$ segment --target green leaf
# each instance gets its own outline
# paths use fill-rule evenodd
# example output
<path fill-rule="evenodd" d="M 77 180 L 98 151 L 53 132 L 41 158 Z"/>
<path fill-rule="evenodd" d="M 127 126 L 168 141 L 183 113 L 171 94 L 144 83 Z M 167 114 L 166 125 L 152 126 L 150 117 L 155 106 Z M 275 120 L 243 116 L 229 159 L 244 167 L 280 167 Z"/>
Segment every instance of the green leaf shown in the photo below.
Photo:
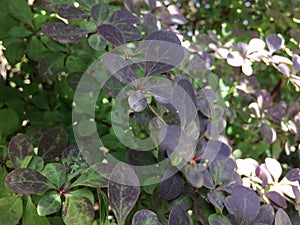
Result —
<path fill-rule="evenodd" d="M 59 163 L 50 163 L 46 165 L 44 169 L 44 174 L 48 179 L 51 183 L 52 182 L 58 189 L 61 188 L 64 183 L 66 179 L 66 169 L 64 165 Z"/>
<path fill-rule="evenodd" d="M 156 214 L 153 212 L 149 210 L 138 210 L 134 215 L 132 221 L 132 225 L 159 225 L 161 224 L 158 219 Z"/>
<path fill-rule="evenodd" d="M 30 196 L 28 196 L 27 200 L 27 204 L 23 213 L 22 221 L 22 225 L 50 225 L 50 224 L 46 217 L 39 216 L 37 212 L 37 210 L 34 204 L 33 204 Z"/>
<path fill-rule="evenodd" d="M 0 33 L 0 39 L 1 39 L 5 38 L 9 36 L 9 32 L 8 32 L 11 27 L 17 26 L 19 25 L 19 21 L 18 21 L 2 9 L 2 12 L 0 14 L 0 28 L 1 26 Z"/>
<path fill-rule="evenodd" d="M 34 61 L 38 61 L 43 55 L 49 51 L 43 44 L 36 36 L 32 36 L 28 43 L 27 48 L 27 54 L 30 59 Z"/>
<path fill-rule="evenodd" d="M 27 167 L 40 172 L 43 170 L 44 166 L 44 162 L 42 158 L 38 156 L 34 155 L 31 160 Z"/>
<path fill-rule="evenodd" d="M 90 200 L 85 197 L 77 196 L 68 196 L 64 204 L 62 213 L 63 221 L 64 221 L 66 225 L 87 225 L 91 224 L 94 220 L 94 210 L 93 206 L 90 201 Z"/>
<path fill-rule="evenodd" d="M 19 117 L 16 111 L 10 108 L 6 108 L 1 110 L 0 111 L 0 119 L 1 123 L 0 130 L 0 135 L 6 135 L 13 131 L 17 128 L 19 127 Z"/>
<path fill-rule="evenodd" d="M 209 225 L 232 225 L 231 221 L 225 216 L 220 214 L 213 214 L 211 215 L 210 215 L 208 219 L 209 223 Z"/>
<path fill-rule="evenodd" d="M 82 172 L 90 166 L 88 164 L 82 156 L 80 151 L 77 146 L 78 145 L 68 145 L 70 146 L 66 147 L 62 153 L 62 157 L 61 159 L 63 164 L 66 168 L 67 172 L 67 180 L 70 181 L 75 177 L 81 174 Z"/>
<path fill-rule="evenodd" d="M 25 22 L 32 26 L 33 26 L 32 23 L 33 15 L 31 11 L 30 7 L 26 1 L 22 0 L 15 0 L 13 1 L 7 1 L 7 5 L 8 11 L 10 14 L 11 15 L 17 19 L 23 22 Z"/>
<path fill-rule="evenodd" d="M 16 193 L 27 194 L 33 194 L 45 191 L 55 187 L 48 180 L 48 179 L 38 172 L 32 169 L 26 168 L 18 168 L 9 173 L 5 180 L 6 185 L 8 188 Z"/>
<path fill-rule="evenodd" d="M 79 186 L 98 187 L 103 188 L 101 187 L 106 187 L 108 183 L 107 179 L 112 170 L 112 169 L 109 165 L 109 164 L 102 163 L 98 163 L 93 165 L 84 171 L 83 172 L 79 178 L 70 186 L 74 187 Z"/>
<path fill-rule="evenodd" d="M 91 48 L 92 48 L 97 51 L 104 50 L 106 46 L 106 42 L 101 36 L 97 34 L 95 34 L 91 35 L 88 39 L 88 42 Z"/>
<path fill-rule="evenodd" d="M 56 54 L 53 53 L 45 55 L 40 59 L 39 64 L 39 75 L 49 77 L 56 76 L 62 71 L 64 67 L 65 55 L 61 54 Z"/>
<path fill-rule="evenodd" d="M 19 26 L 21 27 L 12 27 L 9 31 L 9 35 L 13 37 L 20 38 L 24 38 L 29 36 L 33 33 L 32 32 L 28 30 L 23 26 Z"/>
<path fill-rule="evenodd" d="M 8 173 L 5 167 L 1 166 L 0 167 L 0 191 L 1 189 L 0 194 L 0 198 L 5 197 L 7 197 L 13 195 L 13 192 L 10 190 L 6 188 L 5 183 L 5 177 L 6 177 Z"/>
<path fill-rule="evenodd" d="M 39 200 L 37 208 L 37 212 L 39 216 L 44 216 L 52 214 L 58 212 L 61 208 L 61 199 L 59 194 L 55 191 L 49 191 Z"/>
<path fill-rule="evenodd" d="M 81 188 L 70 192 L 71 197 L 72 196 L 77 196 L 84 197 L 88 199 L 89 199 L 93 206 L 94 204 L 94 195 L 92 191 L 90 190 L 92 189 L 85 188 Z M 69 194 L 66 194 L 66 196 L 69 195 Z"/>
<path fill-rule="evenodd" d="M 3 225 L 16 225 L 21 218 L 22 216 L 23 208 L 22 201 L 20 198 L 20 196 L 10 196 L 12 197 L 1 198 L 0 201 L 0 224 Z"/>

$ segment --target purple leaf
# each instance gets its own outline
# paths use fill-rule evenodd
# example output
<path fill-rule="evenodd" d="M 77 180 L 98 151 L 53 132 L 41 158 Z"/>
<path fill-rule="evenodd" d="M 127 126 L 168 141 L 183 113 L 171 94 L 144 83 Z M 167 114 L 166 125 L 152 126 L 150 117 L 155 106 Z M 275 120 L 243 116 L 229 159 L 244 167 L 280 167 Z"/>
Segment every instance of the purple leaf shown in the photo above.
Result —
<path fill-rule="evenodd" d="M 280 72 L 286 76 L 289 77 L 290 75 L 290 71 L 291 73 L 289 66 L 285 64 L 281 63 L 282 64 L 279 64 L 277 68 L 279 72 Z"/>
<path fill-rule="evenodd" d="M 52 128 L 45 132 L 41 138 L 39 142 L 38 149 L 38 156 L 42 157 L 45 161 L 49 161 L 54 159 L 55 157 L 60 156 L 64 148 L 67 146 L 68 138 L 66 131 L 62 128 Z"/>
<path fill-rule="evenodd" d="M 266 195 L 270 200 L 270 201 L 278 207 L 282 208 L 286 208 L 287 207 L 287 203 L 285 198 L 281 196 L 278 192 L 274 191 L 270 191 L 266 193 Z"/>
<path fill-rule="evenodd" d="M 266 109 L 270 107 L 272 102 L 272 97 L 270 93 L 267 90 L 264 89 L 257 91 L 255 94 L 257 98 L 257 102 L 258 104 L 261 109 Z"/>
<path fill-rule="evenodd" d="M 121 10 L 117 10 L 119 11 L 114 12 L 111 16 L 109 20 L 109 22 L 113 24 L 118 26 L 120 24 L 134 24 L 139 23 L 139 18 L 135 16 L 131 13 L 127 11 Z"/>
<path fill-rule="evenodd" d="M 25 159 L 27 157 L 33 156 L 34 152 L 33 151 L 33 146 L 31 142 L 29 141 L 25 135 L 16 135 L 18 136 L 14 136 L 9 143 L 8 150 L 9 148 L 9 158 L 11 162 L 14 166 L 15 168 L 19 168 L 22 167 L 22 163 Z"/>
<path fill-rule="evenodd" d="M 276 51 L 282 48 L 283 46 L 283 39 L 276 34 L 271 34 L 266 37 L 266 42 L 271 54 Z"/>
<path fill-rule="evenodd" d="M 203 149 L 204 153 L 202 157 L 203 160 L 209 160 L 207 161 L 212 162 L 215 160 L 221 160 L 225 159 L 229 157 L 231 153 L 231 151 L 230 147 L 222 142 L 215 140 L 208 140 L 210 141 L 206 142 Z"/>
<path fill-rule="evenodd" d="M 126 154 L 126 158 L 128 162 L 130 165 L 139 166 L 143 166 L 152 165 L 156 163 L 157 163 L 155 158 L 153 154 L 151 152 L 147 151 L 138 151 L 129 149 Z"/>
<path fill-rule="evenodd" d="M 109 8 L 107 4 L 103 3 L 99 3 L 99 4 L 93 6 L 91 10 L 91 13 L 93 18 L 96 22 L 97 26 L 98 25 L 102 24 L 107 17 L 108 17 L 109 13 Z"/>
<path fill-rule="evenodd" d="M 131 93 L 128 99 L 128 102 L 131 109 L 135 112 L 140 112 L 146 109 L 147 105 L 147 101 L 145 95 L 143 93 L 136 91 L 132 93 Z"/>
<path fill-rule="evenodd" d="M 280 122 L 286 115 L 287 106 L 285 102 L 284 101 L 280 101 L 279 103 L 272 107 L 268 110 L 268 113 L 271 119 L 277 122 Z"/>
<path fill-rule="evenodd" d="M 259 212 L 253 224 L 261 224 L 272 225 L 274 220 L 275 215 L 274 210 L 274 208 L 270 205 L 266 204 L 261 206 L 260 207 Z"/>
<path fill-rule="evenodd" d="M 103 37 L 114 45 L 117 46 L 119 46 L 126 43 L 124 35 L 120 29 L 113 25 L 109 24 L 104 24 L 99 26 L 98 25 L 98 30 L 99 34 L 103 36 Z"/>
<path fill-rule="evenodd" d="M 160 144 L 160 148 L 163 148 L 167 150 L 169 158 L 172 154 L 176 154 L 178 156 L 183 158 L 184 160 L 189 161 L 191 158 L 195 148 L 193 139 L 189 136 L 179 127 L 175 125 L 171 125 L 160 130 L 158 134 L 158 139 Z"/>
<path fill-rule="evenodd" d="M 134 80 L 137 79 L 137 75 L 136 75 L 128 61 L 125 60 L 119 56 L 112 53 L 108 53 L 103 56 L 103 62 L 107 70 L 116 78 L 121 82 L 124 83 L 130 83 Z"/>
<path fill-rule="evenodd" d="M 203 52 L 198 54 L 196 54 L 190 61 L 187 70 L 190 71 L 204 71 L 210 69 L 213 64 L 214 61 L 212 57 L 209 53 Z"/>
<path fill-rule="evenodd" d="M 265 164 L 261 164 L 260 166 L 256 168 L 255 174 L 262 180 L 262 184 L 263 188 L 266 187 L 267 184 L 272 184 L 274 181 L 269 170 L 267 168 Z"/>
<path fill-rule="evenodd" d="M 182 193 L 184 186 L 185 183 L 183 178 L 182 177 L 179 173 L 177 173 L 170 177 L 168 173 L 171 171 L 169 170 L 167 170 L 160 184 L 160 191 L 163 199 L 166 200 L 171 200 L 176 198 Z M 165 178 L 168 177 L 167 179 Z"/>
<path fill-rule="evenodd" d="M 214 160 L 209 166 L 209 170 L 213 179 L 215 184 L 222 183 L 230 179 L 235 169 L 236 165 L 234 161 L 230 158 L 226 158 L 228 159 L 220 160 Z"/>
<path fill-rule="evenodd" d="M 138 178 L 136 174 L 132 168 L 126 164 L 119 162 L 114 168 L 110 176 L 108 186 L 108 197 L 110 205 L 112 208 L 113 212 L 116 217 L 118 224 L 124 224 L 127 216 L 134 206 L 139 196 L 140 192 L 139 182 Z"/>
<path fill-rule="evenodd" d="M 262 123 L 260 128 L 260 132 L 263 139 L 266 143 L 271 144 L 275 143 L 276 139 L 277 139 L 277 135 L 275 130 L 267 125 L 268 124 Z"/>
<path fill-rule="evenodd" d="M 291 170 L 286 174 L 286 178 L 291 181 L 300 181 L 300 170 L 299 168 L 295 168 Z"/>
<path fill-rule="evenodd" d="M 291 221 L 289 217 L 285 211 L 283 209 L 279 208 L 276 213 L 275 220 L 275 221 L 274 225 L 292 225 Z"/>
<path fill-rule="evenodd" d="M 184 50 L 181 46 L 181 42 L 175 34 L 169 31 L 156 31 L 149 35 L 145 37 L 145 42 L 140 43 L 142 44 L 139 47 L 140 53 L 145 55 L 146 59 L 145 76 L 149 76 L 166 72 L 170 70 L 179 64 L 180 64 L 183 59 L 184 55 Z"/>
<path fill-rule="evenodd" d="M 118 24 L 117 26 L 122 32 L 126 41 L 133 41 L 138 40 L 142 38 L 142 35 L 138 28 L 130 24 Z"/>
<path fill-rule="evenodd" d="M 55 188 L 48 180 L 47 178 L 38 172 L 32 169 L 26 168 L 20 168 L 14 170 L 8 174 L 5 180 L 5 183 L 6 187 L 16 193 L 25 194 L 33 194 L 45 191 L 52 188 Z"/>
<path fill-rule="evenodd" d="M 212 192 L 208 194 L 208 199 L 210 203 L 214 205 L 214 207 L 215 207 L 221 211 L 221 213 L 224 207 L 224 202 L 225 198 L 223 194 L 221 194 L 223 193 L 215 190 L 214 190 Z"/>
<path fill-rule="evenodd" d="M 205 167 L 200 164 L 196 164 L 195 166 L 190 166 L 188 169 L 186 176 L 189 183 L 191 183 L 192 186 L 196 188 L 200 188 L 204 183 L 204 174 L 201 172 L 203 171 Z"/>
<path fill-rule="evenodd" d="M 300 70 L 300 56 L 295 54 L 294 54 L 292 58 L 293 66 L 293 70 L 294 74 L 298 73 Z"/>
<path fill-rule="evenodd" d="M 232 207 L 232 212 L 233 212 L 236 223 L 240 225 L 250 225 L 259 213 L 259 209 L 260 205 L 258 197 L 255 192 L 248 188 L 241 186 L 236 186 L 232 191 L 231 197 Z"/>
<path fill-rule="evenodd" d="M 242 181 L 241 177 L 237 172 L 233 172 L 230 178 L 230 179 L 224 181 L 221 185 L 222 186 L 217 187 L 216 191 L 217 190 L 222 191 L 225 191 L 229 193 L 232 193 L 232 190 L 237 186 L 242 185 Z"/>
<path fill-rule="evenodd" d="M 141 22 L 142 22 L 141 26 L 142 26 L 144 30 L 148 33 L 154 32 L 158 30 L 157 24 L 158 20 L 157 20 L 156 16 L 150 13 L 144 15 Z"/>
<path fill-rule="evenodd" d="M 291 119 L 299 112 L 300 106 L 298 101 L 295 101 L 293 102 L 288 106 L 286 114 L 289 120 L 290 119 Z"/>
<path fill-rule="evenodd" d="M 169 217 L 168 225 L 189 225 L 189 219 L 187 215 L 183 210 L 182 208 L 178 206 L 173 206 L 175 207 L 172 207 Z"/>
<path fill-rule="evenodd" d="M 77 21 L 81 21 L 87 19 L 89 15 L 90 14 L 80 9 L 73 6 L 60 6 L 58 10 L 58 14 L 59 16 L 68 20 Z"/>
<path fill-rule="evenodd" d="M 213 214 L 211 215 L 210 215 L 208 219 L 209 223 L 209 225 L 232 225 L 231 221 L 225 216 L 220 214 Z"/>
<path fill-rule="evenodd" d="M 54 40 L 64 44 L 69 43 L 73 43 L 80 42 L 83 38 L 87 37 L 88 32 L 90 31 L 82 29 L 76 26 L 70 25 L 63 23 L 57 22 L 53 22 L 55 23 L 50 23 L 43 27 L 42 30 L 45 36 L 52 38 Z"/>
<path fill-rule="evenodd" d="M 140 210 L 135 213 L 132 220 L 132 225 L 161 225 L 161 224 L 158 219 L 156 214 L 153 212 L 152 211 L 143 209 L 144 210 Z"/>

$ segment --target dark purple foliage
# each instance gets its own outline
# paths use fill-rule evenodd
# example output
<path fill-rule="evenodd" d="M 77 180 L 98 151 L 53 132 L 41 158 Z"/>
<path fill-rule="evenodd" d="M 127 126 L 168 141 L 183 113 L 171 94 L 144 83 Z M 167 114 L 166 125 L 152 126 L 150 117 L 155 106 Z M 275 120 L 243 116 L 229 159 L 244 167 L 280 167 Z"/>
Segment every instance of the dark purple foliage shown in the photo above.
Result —
<path fill-rule="evenodd" d="M 88 36 L 86 35 L 90 32 L 87 30 L 82 29 L 76 26 L 66 24 L 64 23 L 57 22 L 53 23 L 50 23 L 43 27 L 42 31 L 46 36 L 51 38 L 54 40 L 64 44 L 69 43 L 74 43 L 79 42 L 84 38 Z"/>
<path fill-rule="evenodd" d="M 25 135 L 18 135 L 14 137 L 13 137 L 10 142 L 8 147 L 9 151 L 9 156 L 11 163 L 15 166 L 13 167 L 18 168 L 22 167 L 22 164 L 23 162 L 26 158 L 27 157 L 33 156 L 33 148 L 32 144 Z"/>
<path fill-rule="evenodd" d="M 68 141 L 68 137 L 66 131 L 62 128 L 52 128 L 44 133 L 39 142 L 38 149 L 38 155 L 44 159 L 46 161 L 54 160 L 56 156 L 60 156 L 62 152 L 67 145 Z"/>
<path fill-rule="evenodd" d="M 54 188 L 53 184 L 50 183 L 47 178 L 38 172 L 32 169 L 26 168 L 21 168 L 13 170 L 11 173 L 9 173 L 5 180 L 6 187 L 16 193 L 25 194 L 33 194 L 45 191 L 51 188 Z"/>
<path fill-rule="evenodd" d="M 98 33 L 103 36 L 103 37 L 114 45 L 117 46 L 124 44 L 125 44 L 126 41 L 123 33 L 119 28 L 113 25 L 109 24 L 98 25 Z"/>
<path fill-rule="evenodd" d="M 58 15 L 63 18 L 68 19 L 66 20 L 81 21 L 87 19 L 89 15 L 90 14 L 85 11 L 80 9 L 73 6 L 61 6 L 63 7 L 59 7 L 58 11 Z"/>
<path fill-rule="evenodd" d="M 175 207 L 172 207 L 169 217 L 168 225 L 188 225 L 190 224 L 189 221 L 188 217 L 186 213 L 182 208 L 178 206 L 173 206 Z"/>
<path fill-rule="evenodd" d="M 91 10 L 91 13 L 94 20 L 96 21 L 97 25 L 98 25 L 102 24 L 107 17 L 108 17 L 109 13 L 109 9 L 108 5 L 103 3 L 99 3 L 99 4 L 93 6 Z"/>
<path fill-rule="evenodd" d="M 182 177 L 179 173 L 177 173 L 172 176 L 166 179 L 162 179 L 164 180 L 160 183 L 160 191 L 163 199 L 167 200 L 171 200 L 176 198 L 183 192 L 184 184 L 185 183 L 183 178 Z M 168 170 L 166 173 L 167 177 L 168 175 Z"/>

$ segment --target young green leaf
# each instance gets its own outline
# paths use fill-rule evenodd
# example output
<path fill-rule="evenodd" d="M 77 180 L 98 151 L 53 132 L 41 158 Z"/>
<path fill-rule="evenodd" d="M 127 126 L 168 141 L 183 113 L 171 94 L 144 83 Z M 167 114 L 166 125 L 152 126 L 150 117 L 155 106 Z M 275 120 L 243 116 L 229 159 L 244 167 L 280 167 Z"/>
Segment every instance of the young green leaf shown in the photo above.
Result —
<path fill-rule="evenodd" d="M 37 210 L 39 216 L 44 216 L 52 214 L 58 212 L 61 208 L 61 198 L 59 194 L 55 191 L 49 191 L 40 199 L 38 203 Z"/>
<path fill-rule="evenodd" d="M 220 214 L 213 214 L 211 215 L 210 215 L 208 219 L 209 223 L 209 225 L 232 225 L 231 221 L 225 216 Z"/>
<path fill-rule="evenodd" d="M 48 179 L 49 181 L 55 185 L 58 189 L 62 187 L 62 186 L 66 180 L 66 169 L 64 165 L 63 164 L 55 163 L 50 163 L 46 165 L 43 172 L 44 172 L 44 174 Z"/>

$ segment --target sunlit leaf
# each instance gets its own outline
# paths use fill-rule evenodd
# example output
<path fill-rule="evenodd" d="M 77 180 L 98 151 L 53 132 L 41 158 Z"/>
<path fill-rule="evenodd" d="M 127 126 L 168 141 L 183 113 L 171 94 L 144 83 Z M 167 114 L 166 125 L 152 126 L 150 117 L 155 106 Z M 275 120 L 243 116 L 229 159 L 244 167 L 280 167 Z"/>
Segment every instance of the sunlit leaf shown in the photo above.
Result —
<path fill-rule="evenodd" d="M 41 198 L 38 203 L 37 208 L 37 212 L 39 216 L 44 216 L 53 214 L 59 211 L 60 211 L 62 205 L 61 202 L 61 198 L 59 194 L 55 191 L 50 191 L 41 197 Z"/>

